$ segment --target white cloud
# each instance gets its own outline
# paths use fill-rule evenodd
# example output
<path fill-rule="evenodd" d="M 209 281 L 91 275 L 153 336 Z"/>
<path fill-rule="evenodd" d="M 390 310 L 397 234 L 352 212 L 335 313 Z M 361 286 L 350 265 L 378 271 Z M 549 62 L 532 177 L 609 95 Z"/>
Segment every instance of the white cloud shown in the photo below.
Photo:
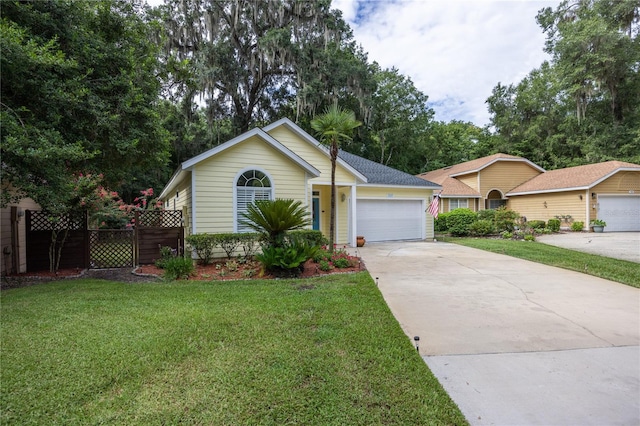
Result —
<path fill-rule="evenodd" d="M 560 1 L 499 1 L 405 0 L 397 1 L 337 0 L 332 5 L 343 11 L 344 18 L 353 28 L 355 38 L 369 54 L 369 61 L 376 61 L 384 68 L 395 66 L 405 75 L 411 77 L 417 88 L 427 95 L 436 113 L 436 118 L 443 121 L 458 120 L 471 121 L 478 125 L 488 124 L 489 116 L 485 102 L 494 86 L 499 82 L 506 84 L 518 82 L 549 57 L 543 51 L 545 37 L 535 20 L 538 10 L 548 6 L 555 7 Z"/>

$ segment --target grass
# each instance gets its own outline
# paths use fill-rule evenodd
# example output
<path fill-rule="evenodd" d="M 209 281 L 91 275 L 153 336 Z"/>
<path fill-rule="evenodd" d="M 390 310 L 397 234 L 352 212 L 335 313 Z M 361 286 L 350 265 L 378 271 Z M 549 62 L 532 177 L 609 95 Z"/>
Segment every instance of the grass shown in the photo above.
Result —
<path fill-rule="evenodd" d="M 475 238 L 463 238 L 445 237 L 440 240 L 506 255 L 579 272 L 618 282 L 640 288 L 640 267 L 637 263 L 574 251 L 537 242 L 529 242 L 501 239 Z"/>
<path fill-rule="evenodd" d="M 143 284 L 126 284 L 90 279 L 57 282 L 2 291 L 1 425 L 148 424 L 285 425 L 466 424 L 465 419 L 427 367 L 393 317 L 368 272 L 301 280 L 266 280 L 226 282 L 178 282 Z"/>

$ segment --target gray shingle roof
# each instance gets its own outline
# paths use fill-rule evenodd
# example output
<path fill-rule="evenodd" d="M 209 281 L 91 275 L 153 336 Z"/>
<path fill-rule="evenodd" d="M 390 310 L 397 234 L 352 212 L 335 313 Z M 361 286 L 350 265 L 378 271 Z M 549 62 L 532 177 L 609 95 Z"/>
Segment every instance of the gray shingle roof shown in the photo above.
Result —
<path fill-rule="evenodd" d="M 374 184 L 429 187 L 439 188 L 440 186 L 434 183 L 417 177 L 356 155 L 340 150 L 338 156 L 344 161 L 367 178 L 369 184 Z"/>

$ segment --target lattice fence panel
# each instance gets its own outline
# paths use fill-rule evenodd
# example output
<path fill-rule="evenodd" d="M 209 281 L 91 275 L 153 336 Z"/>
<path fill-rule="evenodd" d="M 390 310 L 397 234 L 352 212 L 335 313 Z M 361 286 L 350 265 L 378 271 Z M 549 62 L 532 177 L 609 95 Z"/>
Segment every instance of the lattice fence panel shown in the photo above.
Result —
<path fill-rule="evenodd" d="M 141 227 L 175 228 L 182 227 L 182 211 L 178 210 L 150 210 L 148 211 L 141 211 L 136 213 L 136 224 Z"/>
<path fill-rule="evenodd" d="M 135 265 L 134 254 L 134 230 L 90 230 L 90 267 L 94 269 L 131 267 Z"/>
<path fill-rule="evenodd" d="M 85 229 L 86 218 L 84 214 L 80 213 L 60 216 L 53 216 L 45 211 L 41 210 L 39 211 L 31 211 L 30 215 L 30 229 L 27 229 L 28 232 L 62 230 L 81 230 Z"/>

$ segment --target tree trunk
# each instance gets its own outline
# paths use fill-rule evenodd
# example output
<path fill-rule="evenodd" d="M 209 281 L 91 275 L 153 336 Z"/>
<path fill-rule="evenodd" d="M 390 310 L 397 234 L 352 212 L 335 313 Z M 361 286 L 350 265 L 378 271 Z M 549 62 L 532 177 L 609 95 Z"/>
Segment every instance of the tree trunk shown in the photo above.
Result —
<path fill-rule="evenodd" d="M 335 204 L 336 196 L 335 177 L 335 173 L 338 151 L 338 145 L 335 139 L 332 142 L 330 150 L 331 162 L 331 190 L 330 213 L 329 243 L 329 252 L 333 254 L 334 248 L 335 220 L 335 214 L 336 208 Z"/>

